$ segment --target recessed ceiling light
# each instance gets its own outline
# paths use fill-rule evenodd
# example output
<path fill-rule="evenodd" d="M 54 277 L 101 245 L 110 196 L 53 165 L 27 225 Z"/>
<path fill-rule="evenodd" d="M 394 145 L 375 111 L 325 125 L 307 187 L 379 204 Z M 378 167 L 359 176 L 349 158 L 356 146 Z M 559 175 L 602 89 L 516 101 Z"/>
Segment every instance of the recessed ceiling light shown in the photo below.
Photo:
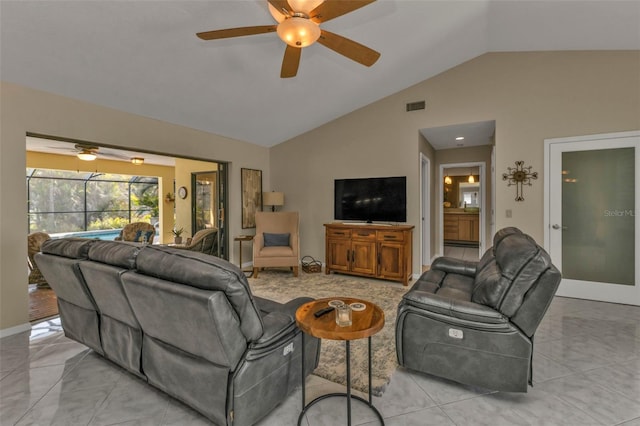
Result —
<path fill-rule="evenodd" d="M 460 141 L 460 140 L 464 140 L 465 138 L 462 136 L 458 136 L 460 137 L 456 137 L 455 140 Z"/>

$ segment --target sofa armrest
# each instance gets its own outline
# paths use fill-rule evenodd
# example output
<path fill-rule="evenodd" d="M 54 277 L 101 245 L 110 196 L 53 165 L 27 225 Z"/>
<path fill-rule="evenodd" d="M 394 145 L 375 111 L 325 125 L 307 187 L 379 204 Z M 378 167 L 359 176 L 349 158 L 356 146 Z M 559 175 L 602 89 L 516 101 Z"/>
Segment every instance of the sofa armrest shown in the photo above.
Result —
<path fill-rule="evenodd" d="M 431 269 L 439 270 L 448 273 L 453 273 L 473 277 L 475 277 L 478 262 L 472 261 L 467 261 L 460 259 L 448 257 L 438 257 L 431 265 Z"/>
<path fill-rule="evenodd" d="M 257 349 L 269 347 L 284 338 L 289 337 L 296 326 L 295 321 L 288 314 L 281 312 L 272 312 L 262 318 L 264 327 L 262 336 L 258 340 L 251 343 L 250 348 Z"/>
<path fill-rule="evenodd" d="M 273 344 L 283 338 L 287 338 L 296 328 L 295 312 L 303 304 L 313 300 L 312 298 L 305 297 L 301 297 L 292 300 L 284 304 L 270 301 L 266 299 L 255 298 L 258 306 L 266 306 L 263 301 L 272 302 L 267 305 L 274 310 L 268 313 L 262 317 L 263 325 L 263 335 L 256 341 L 252 343 L 251 348 L 256 349 L 267 347 Z"/>
<path fill-rule="evenodd" d="M 469 301 L 440 296 L 436 294 L 418 290 L 412 290 L 403 297 L 402 305 L 413 307 L 426 312 L 446 316 L 452 318 L 484 324 L 505 324 L 509 323 L 509 319 L 497 311 L 490 307 Z"/>

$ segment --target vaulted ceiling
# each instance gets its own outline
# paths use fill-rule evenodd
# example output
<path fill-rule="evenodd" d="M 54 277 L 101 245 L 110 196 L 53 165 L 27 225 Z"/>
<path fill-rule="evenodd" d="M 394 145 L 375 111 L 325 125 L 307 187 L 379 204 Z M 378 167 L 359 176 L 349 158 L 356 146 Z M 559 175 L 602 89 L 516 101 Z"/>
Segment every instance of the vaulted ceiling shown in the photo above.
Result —
<path fill-rule="evenodd" d="M 381 53 L 381 58 L 369 69 L 317 44 L 304 48 L 297 77 L 283 80 L 279 75 L 285 44 L 273 33 L 213 41 L 198 40 L 196 32 L 233 27 L 274 24 L 265 1 L 59 1 L 1 0 L 0 5 L 0 75 L 2 80 L 265 146 L 273 146 L 489 51 L 640 49 L 640 1 L 482 1 L 381 0 L 323 24 L 322 28 L 369 46 Z"/>

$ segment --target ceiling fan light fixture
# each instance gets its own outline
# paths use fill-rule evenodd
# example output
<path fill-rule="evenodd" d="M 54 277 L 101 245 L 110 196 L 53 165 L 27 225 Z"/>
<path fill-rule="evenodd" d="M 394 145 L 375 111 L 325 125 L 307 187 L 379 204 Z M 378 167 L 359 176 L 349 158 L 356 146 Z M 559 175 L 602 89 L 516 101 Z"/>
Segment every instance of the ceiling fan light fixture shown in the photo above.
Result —
<path fill-rule="evenodd" d="M 312 44 L 317 41 L 321 34 L 321 31 L 319 25 L 305 17 L 299 16 L 295 16 L 286 19 L 277 26 L 277 34 L 285 43 L 293 47 L 303 48 Z"/>
<path fill-rule="evenodd" d="M 83 161 L 92 161 L 96 159 L 97 157 L 95 153 L 91 151 L 87 150 L 83 150 L 83 151 L 77 153 L 77 158 L 78 158 Z"/>

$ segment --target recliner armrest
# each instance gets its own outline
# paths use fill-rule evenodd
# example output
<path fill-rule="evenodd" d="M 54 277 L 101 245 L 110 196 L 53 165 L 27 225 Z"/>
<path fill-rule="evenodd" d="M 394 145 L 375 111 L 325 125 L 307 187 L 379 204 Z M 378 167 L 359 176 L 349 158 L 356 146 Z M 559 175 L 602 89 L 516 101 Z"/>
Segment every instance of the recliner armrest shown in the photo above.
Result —
<path fill-rule="evenodd" d="M 296 326 L 295 319 L 292 319 L 291 316 L 286 313 L 280 312 L 273 312 L 263 317 L 264 331 L 261 337 L 250 345 L 250 349 L 257 349 L 269 347 L 283 338 L 289 336 Z"/>
<path fill-rule="evenodd" d="M 448 257 L 438 257 L 431 265 L 431 269 L 439 270 L 448 273 L 453 273 L 473 277 L 475 277 L 478 262 L 472 261 L 467 261 L 460 259 Z"/>
<path fill-rule="evenodd" d="M 447 316 L 452 318 L 486 324 L 505 324 L 509 323 L 509 319 L 497 311 L 490 307 L 469 301 L 440 296 L 436 294 L 418 290 L 413 290 L 404 295 L 401 305 L 407 305 L 424 311 L 430 313 Z"/>
<path fill-rule="evenodd" d="M 284 337 L 288 336 L 296 327 L 295 313 L 298 308 L 305 303 L 313 300 L 312 298 L 304 297 L 300 297 L 283 304 L 278 304 L 277 309 L 267 314 L 262 317 L 263 323 L 263 335 L 256 341 L 251 344 L 251 349 L 257 349 L 270 346 Z M 256 300 L 256 301 L 260 307 L 260 300 Z"/>

